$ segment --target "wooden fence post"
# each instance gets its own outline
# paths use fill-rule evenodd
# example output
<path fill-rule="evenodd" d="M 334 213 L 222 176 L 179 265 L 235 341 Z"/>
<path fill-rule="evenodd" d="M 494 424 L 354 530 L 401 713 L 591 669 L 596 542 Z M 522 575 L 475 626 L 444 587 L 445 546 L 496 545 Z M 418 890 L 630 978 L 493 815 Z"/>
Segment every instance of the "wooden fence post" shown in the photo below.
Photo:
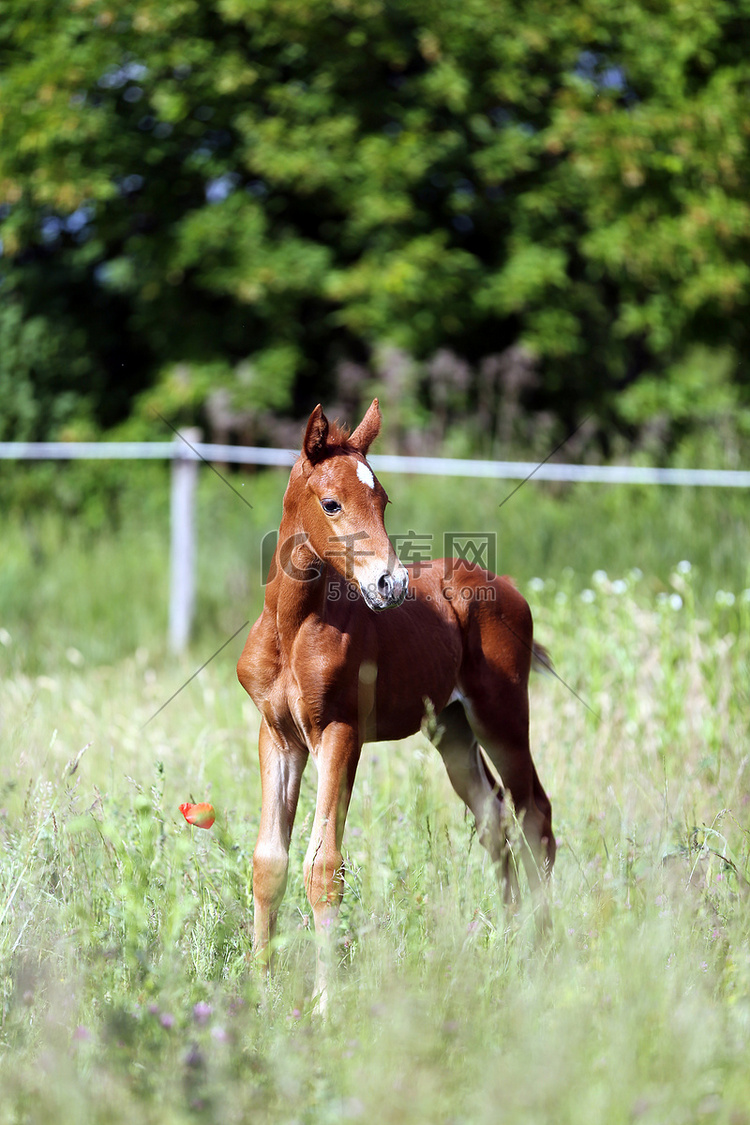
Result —
<path fill-rule="evenodd" d="M 175 451 L 172 463 L 170 521 L 171 530 L 170 563 L 169 650 L 176 654 L 184 651 L 189 641 L 195 600 L 195 564 L 196 558 L 194 500 L 200 460 L 190 447 L 201 441 L 201 431 L 194 428 L 182 430 L 175 440 Z"/>

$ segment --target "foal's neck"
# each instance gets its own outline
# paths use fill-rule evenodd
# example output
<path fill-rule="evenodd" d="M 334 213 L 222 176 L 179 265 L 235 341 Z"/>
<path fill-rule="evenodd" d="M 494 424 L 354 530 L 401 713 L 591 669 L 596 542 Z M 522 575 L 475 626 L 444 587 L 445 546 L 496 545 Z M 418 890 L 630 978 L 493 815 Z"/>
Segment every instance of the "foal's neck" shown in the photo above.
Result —
<path fill-rule="evenodd" d="M 316 555 L 305 541 L 305 533 L 299 522 L 285 504 L 274 561 L 274 576 L 266 588 L 265 607 L 275 618 L 277 631 L 283 647 L 291 645 L 304 621 L 312 615 L 322 616 L 327 585 L 326 566 Z M 293 550 L 288 549 L 290 544 L 295 544 Z"/>

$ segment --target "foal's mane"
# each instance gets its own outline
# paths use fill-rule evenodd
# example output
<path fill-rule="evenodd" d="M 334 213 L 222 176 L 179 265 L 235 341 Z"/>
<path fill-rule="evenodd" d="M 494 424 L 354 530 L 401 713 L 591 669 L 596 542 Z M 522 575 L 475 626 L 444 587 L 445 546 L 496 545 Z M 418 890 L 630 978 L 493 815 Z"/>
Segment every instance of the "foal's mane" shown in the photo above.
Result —
<path fill-rule="evenodd" d="M 328 457 L 342 454 L 363 457 L 362 451 L 349 443 L 350 431 L 350 426 L 335 420 L 330 422 L 326 442 L 326 452 Z"/>

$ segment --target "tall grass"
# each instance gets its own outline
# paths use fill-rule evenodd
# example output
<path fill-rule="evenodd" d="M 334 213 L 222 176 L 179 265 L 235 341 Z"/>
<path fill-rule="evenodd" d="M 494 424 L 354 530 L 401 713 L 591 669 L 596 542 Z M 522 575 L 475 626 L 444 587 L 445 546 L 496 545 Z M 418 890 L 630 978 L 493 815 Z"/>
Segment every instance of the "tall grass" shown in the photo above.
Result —
<path fill-rule="evenodd" d="M 301 870 L 314 804 L 315 767 L 304 778 L 274 979 L 266 985 L 250 962 L 251 852 L 258 824 L 257 717 L 233 675 L 240 636 L 153 720 L 159 706 L 258 604 L 260 539 L 276 518 L 280 481 L 263 475 L 253 480 L 253 512 L 202 485 L 201 528 L 212 535 L 202 558 L 198 635 L 190 657 L 176 663 L 164 657 L 164 509 L 121 514 L 119 529 L 63 531 L 54 515 L 6 526 L 0 575 L 3 676 L 0 680 L 0 1123 L 9 1122 L 372 1122 L 727 1122 L 750 1122 L 749 762 L 750 606 L 740 499 L 719 501 L 674 493 L 641 524 L 644 509 L 607 493 L 521 495 L 500 510 L 500 568 L 517 574 L 560 678 L 536 677 L 532 683 L 532 734 L 537 764 L 553 805 L 560 846 L 552 889 L 553 935 L 540 941 L 528 913 L 504 917 L 492 871 L 430 745 L 421 737 L 365 749 L 345 838 L 347 887 L 338 936 L 339 964 L 328 1021 L 318 1019 L 312 997 L 315 950 Z M 393 530 L 478 530 L 496 509 L 497 495 L 391 481 Z M 176 806 L 190 798 L 212 800 L 219 816 L 209 832 L 188 828 Z M 36 570 L 28 568 L 30 535 L 36 536 Z"/>

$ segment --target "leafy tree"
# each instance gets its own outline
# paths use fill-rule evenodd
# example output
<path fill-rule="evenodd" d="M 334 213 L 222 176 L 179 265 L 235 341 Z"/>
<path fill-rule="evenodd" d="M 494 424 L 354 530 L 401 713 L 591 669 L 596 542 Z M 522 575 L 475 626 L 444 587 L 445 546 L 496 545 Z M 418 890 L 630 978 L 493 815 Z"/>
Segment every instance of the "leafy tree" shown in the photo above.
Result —
<path fill-rule="evenodd" d="M 584 0 L 574 5 L 542 0 L 336 0 L 73 0 L 68 4 L 6 0 L 0 10 L 0 285 L 0 403 L 2 436 L 106 428 L 125 418 L 143 390 L 173 417 L 195 415 L 211 390 L 221 386 L 237 409 L 293 413 L 336 391 L 332 373 L 345 361 L 376 365 L 386 346 L 406 354 L 419 366 L 410 418 L 481 407 L 487 359 L 521 346 L 535 364 L 526 403 L 570 418 L 591 404 L 626 428 L 690 395 L 698 354 L 735 390 L 720 401 L 746 402 L 750 280 L 747 103 L 750 0 Z M 619 392 L 642 377 L 657 385 L 664 374 L 677 393 L 623 398 Z M 445 354 L 455 355 L 459 382 L 451 398 L 444 388 Z"/>

